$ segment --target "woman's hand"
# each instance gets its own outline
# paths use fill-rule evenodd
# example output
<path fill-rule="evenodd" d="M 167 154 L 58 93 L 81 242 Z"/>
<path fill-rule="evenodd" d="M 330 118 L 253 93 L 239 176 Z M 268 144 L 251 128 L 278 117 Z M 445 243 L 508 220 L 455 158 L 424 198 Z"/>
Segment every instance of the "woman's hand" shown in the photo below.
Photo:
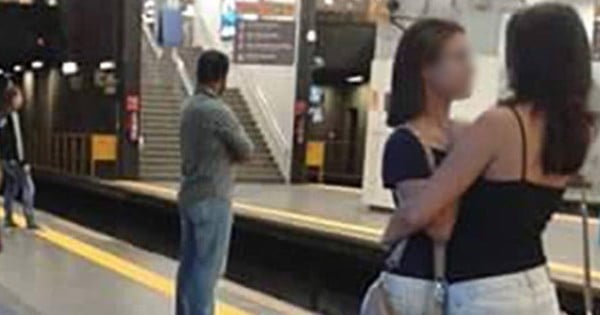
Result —
<path fill-rule="evenodd" d="M 434 241 L 441 242 L 446 242 L 450 240 L 456 220 L 456 207 L 449 207 L 440 213 L 440 214 L 426 230 L 426 232 Z"/>

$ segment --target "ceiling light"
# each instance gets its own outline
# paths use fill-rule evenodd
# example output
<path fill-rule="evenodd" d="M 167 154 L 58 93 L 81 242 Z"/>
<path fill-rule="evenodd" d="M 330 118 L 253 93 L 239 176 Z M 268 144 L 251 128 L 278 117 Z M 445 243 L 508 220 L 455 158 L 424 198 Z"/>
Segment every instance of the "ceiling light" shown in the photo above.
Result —
<path fill-rule="evenodd" d="M 114 61 L 102 61 L 99 65 L 99 69 L 104 71 L 113 70 L 116 68 L 116 65 Z"/>
<path fill-rule="evenodd" d="M 15 72 L 19 72 L 23 71 L 23 66 L 21 65 L 14 65 L 13 70 Z"/>
<path fill-rule="evenodd" d="M 365 79 L 364 76 L 360 75 L 356 75 L 358 76 L 353 76 L 346 78 L 346 81 L 349 83 L 360 83 L 364 82 Z"/>
<path fill-rule="evenodd" d="M 44 65 L 44 63 L 42 61 L 38 60 L 31 62 L 31 67 L 34 69 L 41 69 Z"/>
<path fill-rule="evenodd" d="M 70 61 L 66 62 L 64 62 L 62 66 L 62 73 L 65 75 L 69 75 L 77 73 L 78 69 L 78 67 L 77 63 Z"/>

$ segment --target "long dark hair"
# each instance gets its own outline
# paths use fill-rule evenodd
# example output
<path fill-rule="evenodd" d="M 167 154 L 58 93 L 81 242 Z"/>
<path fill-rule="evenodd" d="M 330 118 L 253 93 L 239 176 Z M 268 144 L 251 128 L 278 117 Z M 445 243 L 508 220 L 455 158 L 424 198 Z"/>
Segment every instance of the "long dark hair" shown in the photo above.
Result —
<path fill-rule="evenodd" d="M 507 41 L 506 64 L 509 74 L 509 85 L 515 95 L 501 104 L 511 106 L 523 103 L 532 103 L 535 112 L 543 114 L 546 120 L 542 155 L 543 171 L 547 174 L 569 175 L 579 171 L 585 159 L 592 137 L 591 131 L 594 120 L 586 105 L 592 85 L 591 62 L 591 52 L 585 29 L 576 11 L 568 5 L 556 4 L 542 4 L 533 6 L 514 15 L 507 28 Z"/>
<path fill-rule="evenodd" d="M 397 49 L 393 70 L 392 92 L 388 116 L 388 126 L 395 127 L 404 123 L 420 114 L 424 108 L 425 84 L 422 76 L 422 72 L 426 65 L 430 65 L 439 59 L 442 50 L 446 41 L 456 34 L 465 32 L 463 27 L 456 22 L 445 20 L 428 18 L 416 22 L 404 33 Z"/>

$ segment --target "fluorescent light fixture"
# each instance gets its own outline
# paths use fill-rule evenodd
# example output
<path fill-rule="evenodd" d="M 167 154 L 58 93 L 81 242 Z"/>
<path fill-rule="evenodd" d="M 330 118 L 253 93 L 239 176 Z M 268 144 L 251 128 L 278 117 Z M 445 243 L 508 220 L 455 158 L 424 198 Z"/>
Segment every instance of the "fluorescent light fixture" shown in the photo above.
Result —
<path fill-rule="evenodd" d="M 23 71 L 23 66 L 21 65 L 14 65 L 13 67 L 13 71 L 15 72 L 19 72 Z"/>
<path fill-rule="evenodd" d="M 116 65 L 114 61 L 102 61 L 99 65 L 99 69 L 105 71 L 112 70 L 116 69 Z"/>
<path fill-rule="evenodd" d="M 334 4 L 334 0 L 326 0 L 324 1 L 327 6 L 332 6 Z"/>
<path fill-rule="evenodd" d="M 312 29 L 306 33 L 306 38 L 307 42 L 312 43 L 316 43 L 317 41 L 317 34 L 316 30 Z"/>
<path fill-rule="evenodd" d="M 31 62 L 31 67 L 34 69 L 41 69 L 44 65 L 44 63 L 42 61 L 38 60 Z"/>
<path fill-rule="evenodd" d="M 62 65 L 62 73 L 65 75 L 70 75 L 74 74 L 78 72 L 78 67 L 77 63 L 70 61 L 66 62 L 65 61 Z"/>
<path fill-rule="evenodd" d="M 358 76 L 353 76 L 346 78 L 346 81 L 349 83 L 360 83 L 364 82 L 365 78 L 361 75 L 356 75 Z"/>

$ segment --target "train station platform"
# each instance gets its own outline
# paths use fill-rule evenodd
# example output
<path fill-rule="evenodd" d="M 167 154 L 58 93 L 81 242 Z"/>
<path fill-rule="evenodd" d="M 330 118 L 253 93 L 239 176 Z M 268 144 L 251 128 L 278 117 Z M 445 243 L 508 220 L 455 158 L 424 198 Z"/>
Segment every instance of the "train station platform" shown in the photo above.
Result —
<path fill-rule="evenodd" d="M 378 242 L 390 215 L 390 211 L 374 211 L 362 203 L 360 190 L 319 185 L 250 184 L 238 184 L 234 198 L 235 222 L 228 279 L 318 313 L 347 315 L 356 314 L 362 294 L 380 269 L 384 251 Z M 178 184 L 170 182 L 148 182 L 75 177 L 40 172 L 37 177 L 41 186 L 40 193 L 47 195 L 47 199 L 63 198 L 60 204 L 69 203 L 67 199 L 75 194 L 97 199 L 86 203 L 72 202 L 68 211 L 52 212 L 88 226 L 100 220 L 102 226 L 115 225 L 106 233 L 136 244 L 147 244 L 148 240 L 128 239 L 129 230 L 142 226 L 134 233 L 158 236 L 148 243 L 167 245 L 149 249 L 176 258 L 176 239 L 178 223 L 176 197 Z M 575 214 L 556 213 L 544 235 L 551 275 L 563 297 L 561 302 L 571 314 L 578 314 L 583 278 L 583 254 L 581 217 Z M 592 241 L 592 277 L 595 296 L 600 297 L 600 248 L 597 241 L 599 222 L 593 217 L 589 236 Z M 91 218 L 83 218 L 77 213 L 79 209 L 86 209 Z M 93 208 L 93 203 L 100 199 L 104 200 L 101 207 Z M 156 230 L 161 230 L 161 235 L 156 235 Z"/>
<path fill-rule="evenodd" d="M 389 218 L 389 213 L 371 210 L 361 203 L 360 191 L 349 188 L 319 185 L 251 184 L 239 184 L 236 189 L 234 208 L 237 215 L 262 220 L 341 238 L 363 245 L 378 247 L 381 234 Z M 554 280 L 562 285 L 577 288 L 581 287 L 583 272 L 583 247 L 581 218 L 575 215 L 556 213 L 544 236 L 551 272 Z M 143 194 L 149 194 L 171 200 L 176 199 L 177 183 L 162 182 L 112 181 L 103 184 Z M 597 243 L 599 222 L 597 218 L 591 218 L 590 238 L 592 242 L 592 277 L 596 291 L 600 293 L 600 247 Z"/>
<path fill-rule="evenodd" d="M 123 242 L 64 220 L 43 212 L 37 212 L 38 220 L 44 224 L 39 231 L 29 231 L 22 229 L 24 223 L 22 218 L 17 218 L 21 228 L 4 230 L 4 250 L 0 255 L 0 315 L 107 315 L 136 315 L 173 314 L 174 278 L 176 270 L 176 261 L 145 251 Z M 225 280 L 219 284 L 218 294 L 217 315 L 249 315 L 306 314 L 310 313 L 266 295 Z"/>

